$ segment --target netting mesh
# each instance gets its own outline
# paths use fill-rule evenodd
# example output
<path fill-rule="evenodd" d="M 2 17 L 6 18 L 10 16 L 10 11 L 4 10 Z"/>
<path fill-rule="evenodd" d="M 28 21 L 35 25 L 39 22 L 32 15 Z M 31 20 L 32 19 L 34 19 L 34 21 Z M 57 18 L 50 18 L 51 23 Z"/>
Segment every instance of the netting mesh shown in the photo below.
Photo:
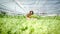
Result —
<path fill-rule="evenodd" d="M 60 14 L 60 6 L 59 8 L 60 4 L 60 0 L 1 0 L 0 3 L 0 10 L 3 10 L 1 9 L 6 10 L 7 10 L 7 11 L 12 13 L 12 12 L 16 14 L 17 11 L 17 14 L 21 14 L 19 13 L 25 14 L 31 10 L 35 11 L 33 12 L 37 14 L 38 12 L 38 14 L 42 13 L 53 14 Z"/>

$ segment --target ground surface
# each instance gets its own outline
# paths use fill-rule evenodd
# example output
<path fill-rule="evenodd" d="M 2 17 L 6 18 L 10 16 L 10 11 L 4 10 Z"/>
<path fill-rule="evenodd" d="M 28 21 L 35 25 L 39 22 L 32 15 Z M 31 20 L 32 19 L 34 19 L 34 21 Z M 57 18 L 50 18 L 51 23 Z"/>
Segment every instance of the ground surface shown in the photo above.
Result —
<path fill-rule="evenodd" d="M 39 17 L 35 19 L 31 19 L 27 20 L 24 16 L 15 17 L 17 16 L 13 17 L 0 17 L 0 34 L 60 34 L 60 17 L 59 16 L 51 17 Z"/>

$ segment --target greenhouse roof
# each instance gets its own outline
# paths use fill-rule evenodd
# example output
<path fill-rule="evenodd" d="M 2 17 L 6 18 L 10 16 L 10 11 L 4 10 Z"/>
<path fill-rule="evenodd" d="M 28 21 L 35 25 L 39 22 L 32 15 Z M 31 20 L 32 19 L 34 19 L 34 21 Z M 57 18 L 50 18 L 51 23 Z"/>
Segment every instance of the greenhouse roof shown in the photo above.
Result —
<path fill-rule="evenodd" d="M 0 11 L 3 10 L 4 10 L 10 13 L 14 13 L 18 14 L 23 13 L 24 14 L 30 11 L 31 10 L 32 10 L 36 13 L 48 13 L 48 14 L 52 13 L 56 14 L 60 14 L 60 0 L 0 0 Z"/>

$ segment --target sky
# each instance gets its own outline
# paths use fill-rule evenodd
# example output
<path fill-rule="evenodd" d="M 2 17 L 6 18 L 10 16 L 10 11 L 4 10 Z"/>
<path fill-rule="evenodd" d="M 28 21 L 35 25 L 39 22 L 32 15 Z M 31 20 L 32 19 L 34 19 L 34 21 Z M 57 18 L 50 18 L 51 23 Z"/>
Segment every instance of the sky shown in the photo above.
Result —
<path fill-rule="evenodd" d="M 50 14 L 51 13 L 56 14 L 60 14 L 60 0 L 0 0 L 0 12 L 2 10 L 8 12 L 10 15 L 10 13 L 13 14 L 25 14 L 29 12 L 31 9 L 32 11 L 33 9 L 34 13 L 46 13 Z"/>

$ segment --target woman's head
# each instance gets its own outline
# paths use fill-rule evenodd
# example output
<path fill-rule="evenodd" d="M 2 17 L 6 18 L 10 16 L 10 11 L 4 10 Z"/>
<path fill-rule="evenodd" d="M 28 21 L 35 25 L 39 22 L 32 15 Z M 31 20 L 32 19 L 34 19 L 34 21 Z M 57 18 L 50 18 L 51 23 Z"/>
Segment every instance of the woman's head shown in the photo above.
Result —
<path fill-rule="evenodd" d="M 30 11 L 30 14 L 33 15 L 34 14 L 33 11 Z"/>
<path fill-rule="evenodd" d="M 34 14 L 33 11 L 31 11 L 27 14 L 27 17 L 31 18 L 29 17 Z"/>

